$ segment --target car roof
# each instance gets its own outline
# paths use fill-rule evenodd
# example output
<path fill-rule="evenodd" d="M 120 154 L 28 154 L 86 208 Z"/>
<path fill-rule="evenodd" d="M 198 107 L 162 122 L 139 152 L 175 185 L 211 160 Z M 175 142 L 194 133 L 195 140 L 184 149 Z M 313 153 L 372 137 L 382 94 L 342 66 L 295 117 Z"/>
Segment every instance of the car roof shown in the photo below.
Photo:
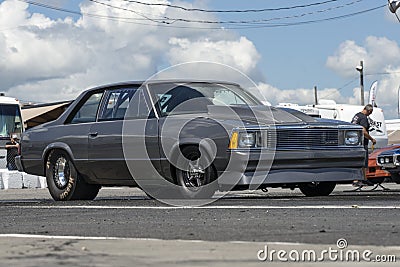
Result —
<path fill-rule="evenodd" d="M 224 81 L 210 80 L 195 80 L 173 79 L 167 79 L 165 80 L 157 80 L 135 81 L 129 81 L 121 82 L 106 84 L 90 88 L 90 89 L 85 90 L 85 92 L 98 90 L 111 87 L 130 86 L 139 86 L 149 84 L 173 83 L 206 83 L 210 84 L 214 83 L 219 84 L 225 84 L 229 85 L 240 86 L 239 84 L 231 82 Z"/>

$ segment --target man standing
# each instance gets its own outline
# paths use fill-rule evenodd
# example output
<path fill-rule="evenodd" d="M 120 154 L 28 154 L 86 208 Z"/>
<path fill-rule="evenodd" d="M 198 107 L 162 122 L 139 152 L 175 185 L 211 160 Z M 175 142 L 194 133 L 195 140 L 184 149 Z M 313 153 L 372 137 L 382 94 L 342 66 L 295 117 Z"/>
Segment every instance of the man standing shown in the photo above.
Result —
<path fill-rule="evenodd" d="M 19 145 L 18 138 L 17 134 L 13 134 L 12 133 L 10 142 L 7 142 L 5 147 L 7 150 L 7 166 L 8 170 L 17 170 L 17 167 L 15 163 L 15 158 L 19 153 Z"/>
<path fill-rule="evenodd" d="M 366 174 L 368 166 L 368 144 L 370 140 L 375 146 L 376 142 L 376 141 L 369 133 L 370 124 L 369 123 L 368 116 L 372 114 L 373 110 L 373 106 L 371 104 L 367 104 L 362 111 L 356 114 L 355 115 L 352 120 L 352 123 L 355 124 L 361 125 L 363 128 L 364 144 L 364 148 L 366 151 L 366 156 L 363 173 L 364 173 L 364 184 L 369 184 L 368 183 L 366 179 Z M 363 184 L 363 183 L 359 181 L 355 181 L 355 185 L 358 186 L 362 186 Z"/>

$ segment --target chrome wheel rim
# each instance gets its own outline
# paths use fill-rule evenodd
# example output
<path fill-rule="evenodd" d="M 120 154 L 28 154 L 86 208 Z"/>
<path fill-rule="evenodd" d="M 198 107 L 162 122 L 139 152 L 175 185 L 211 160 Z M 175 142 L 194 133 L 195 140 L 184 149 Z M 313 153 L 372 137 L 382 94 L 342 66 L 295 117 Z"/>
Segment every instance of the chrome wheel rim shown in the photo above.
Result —
<path fill-rule="evenodd" d="M 53 170 L 53 178 L 57 187 L 61 189 L 65 188 L 67 186 L 69 178 L 68 180 L 68 178 L 70 173 L 69 170 L 69 166 L 68 161 L 63 157 L 59 157 L 55 163 Z"/>
<path fill-rule="evenodd" d="M 192 190 L 195 190 L 199 188 L 203 185 L 205 185 L 205 178 L 206 180 L 205 170 L 199 165 L 199 161 L 197 159 L 196 161 L 192 161 L 189 163 L 188 170 L 183 172 L 183 177 L 184 183 L 186 187 Z"/>

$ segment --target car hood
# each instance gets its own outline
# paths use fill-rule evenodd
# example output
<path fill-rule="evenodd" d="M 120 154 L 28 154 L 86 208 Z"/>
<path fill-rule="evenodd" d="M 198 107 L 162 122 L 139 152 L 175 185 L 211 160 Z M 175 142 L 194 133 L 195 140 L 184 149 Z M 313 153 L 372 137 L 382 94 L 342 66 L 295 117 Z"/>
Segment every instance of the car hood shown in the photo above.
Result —
<path fill-rule="evenodd" d="M 314 127 L 318 128 L 325 127 L 329 128 L 341 126 L 346 126 L 357 127 L 356 125 L 346 122 L 334 120 L 322 119 L 312 117 L 298 111 L 290 109 L 286 109 L 264 106 L 256 106 L 252 107 L 240 106 L 208 106 L 208 116 L 221 122 L 232 125 L 234 127 L 255 127 L 275 125 L 277 127 L 283 126 L 298 127 Z"/>
<path fill-rule="evenodd" d="M 379 154 L 381 155 L 378 156 L 390 156 L 394 154 L 400 154 L 400 148 L 395 148 L 397 149 L 393 149 L 385 151 Z"/>
<path fill-rule="evenodd" d="M 398 144 L 392 144 L 392 145 L 385 147 L 377 149 L 376 149 L 369 155 L 369 159 L 371 159 L 375 158 L 379 155 L 386 151 L 392 150 L 396 150 L 400 148 L 400 145 Z M 392 152 L 391 154 L 393 154 Z"/>
<path fill-rule="evenodd" d="M 290 113 L 283 110 L 272 107 L 264 106 L 254 106 L 250 107 L 246 106 L 241 106 L 208 106 L 208 114 L 211 118 L 225 121 L 226 122 L 231 121 L 231 122 L 235 121 L 242 122 L 247 125 L 254 125 L 263 126 L 275 124 L 303 124 L 307 122 L 315 122 L 315 119 L 304 114 L 307 117 L 302 118 Z"/>

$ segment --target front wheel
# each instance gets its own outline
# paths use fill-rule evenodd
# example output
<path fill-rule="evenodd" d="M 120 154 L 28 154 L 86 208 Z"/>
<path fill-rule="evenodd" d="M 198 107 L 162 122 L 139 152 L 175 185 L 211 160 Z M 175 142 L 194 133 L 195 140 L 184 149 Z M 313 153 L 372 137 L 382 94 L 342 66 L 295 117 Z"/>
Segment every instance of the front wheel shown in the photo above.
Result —
<path fill-rule="evenodd" d="M 390 173 L 391 175 L 391 180 L 396 183 L 399 184 L 400 184 L 400 174 L 398 173 Z"/>
<path fill-rule="evenodd" d="M 299 185 L 299 188 L 302 193 L 306 196 L 312 197 L 317 196 L 327 196 L 332 193 L 337 183 L 333 182 L 313 182 L 311 183 L 304 183 Z"/>
<path fill-rule="evenodd" d="M 57 201 L 80 200 L 93 200 L 97 195 L 101 186 L 89 184 L 84 181 L 77 171 L 71 159 L 64 151 L 58 150 L 52 150 L 47 158 L 46 165 L 46 178 L 49 191 L 53 199 Z"/>
<path fill-rule="evenodd" d="M 180 187 L 180 191 L 181 197 L 191 199 L 207 199 L 212 197 L 217 189 L 215 178 L 216 176 L 216 172 L 212 164 L 207 167 L 202 166 L 202 164 L 199 160 L 201 155 L 199 149 L 193 146 L 182 148 L 182 155 L 186 158 L 184 170 L 177 168 L 176 171 L 176 182 Z"/>

